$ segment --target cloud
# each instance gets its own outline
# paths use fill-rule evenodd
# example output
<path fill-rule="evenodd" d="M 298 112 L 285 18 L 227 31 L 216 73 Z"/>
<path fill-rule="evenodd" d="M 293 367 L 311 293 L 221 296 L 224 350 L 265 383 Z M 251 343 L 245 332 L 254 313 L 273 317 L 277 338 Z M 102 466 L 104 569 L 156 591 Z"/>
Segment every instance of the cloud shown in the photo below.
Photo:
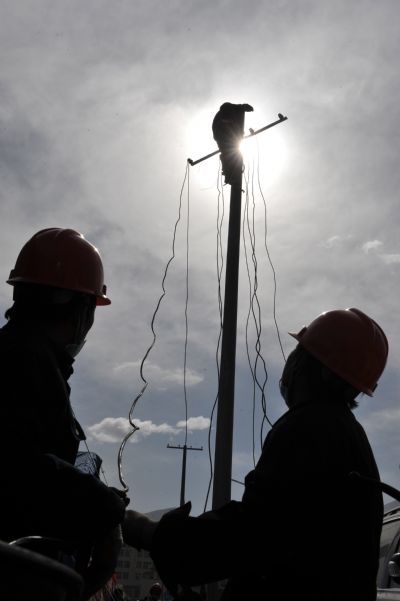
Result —
<path fill-rule="evenodd" d="M 382 242 L 376 239 L 370 241 L 368 241 L 362 245 L 362 247 L 363 251 L 367 254 L 372 250 L 376 250 L 382 246 L 383 244 Z"/>
<path fill-rule="evenodd" d="M 400 263 L 400 254 L 396 253 L 394 254 L 382 254 L 381 257 L 383 261 L 387 264 L 396 264 Z"/>
<path fill-rule="evenodd" d="M 400 408 L 390 409 L 372 412 L 366 417 L 363 420 L 363 425 L 365 426 L 369 433 L 397 433 L 400 428 Z"/>
<path fill-rule="evenodd" d="M 323 243 L 322 244 L 323 247 L 328 248 L 332 248 L 338 246 L 341 242 L 342 238 L 338 235 L 334 235 L 329 238 Z"/>
<path fill-rule="evenodd" d="M 146 380 L 159 388 L 162 388 L 167 385 L 172 385 L 181 386 L 184 382 L 184 370 L 180 368 L 167 369 L 148 361 L 145 364 L 143 369 Z M 118 365 L 113 368 L 114 373 L 119 375 L 118 377 L 125 373 L 131 377 L 133 371 L 139 372 L 140 364 L 139 360 L 134 362 L 125 362 Z M 203 376 L 194 370 L 187 368 L 186 371 L 186 385 L 190 387 L 198 384 L 203 381 Z"/>
<path fill-rule="evenodd" d="M 87 428 L 88 435 L 89 439 L 104 443 L 121 443 L 123 438 L 132 430 L 132 428 L 127 418 L 120 417 L 116 418 L 108 417 L 97 423 Z M 177 434 L 181 431 L 166 423 L 156 424 L 149 420 L 134 419 L 133 422 L 139 428 L 130 439 L 130 442 L 136 442 L 141 438 L 149 436 L 152 434 Z"/>
<path fill-rule="evenodd" d="M 377 252 L 377 256 L 387 265 L 397 264 L 400 263 L 400 253 L 385 253 Z M 367 254 L 371 251 L 377 251 L 384 245 L 380 240 L 374 239 L 363 244 L 362 248 L 365 254 Z"/>
<path fill-rule="evenodd" d="M 196 417 L 190 417 L 187 421 L 187 426 L 189 430 L 203 430 L 209 428 L 210 423 L 210 419 L 202 416 Z M 184 428 L 186 423 L 185 420 L 182 420 L 177 422 L 176 426 L 179 428 Z"/>
<path fill-rule="evenodd" d="M 123 439 L 128 433 L 133 430 L 127 418 L 119 417 L 116 418 L 108 417 L 88 427 L 87 431 L 89 439 L 102 443 L 121 443 Z M 150 420 L 142 420 L 133 418 L 133 423 L 139 428 L 130 439 L 131 442 L 136 442 L 142 438 L 147 437 L 153 434 L 174 435 L 178 434 L 185 428 L 186 420 L 177 421 L 176 427 L 166 423 L 156 424 Z M 208 428 L 210 423 L 210 419 L 202 416 L 192 416 L 187 421 L 188 430 L 203 430 Z"/>

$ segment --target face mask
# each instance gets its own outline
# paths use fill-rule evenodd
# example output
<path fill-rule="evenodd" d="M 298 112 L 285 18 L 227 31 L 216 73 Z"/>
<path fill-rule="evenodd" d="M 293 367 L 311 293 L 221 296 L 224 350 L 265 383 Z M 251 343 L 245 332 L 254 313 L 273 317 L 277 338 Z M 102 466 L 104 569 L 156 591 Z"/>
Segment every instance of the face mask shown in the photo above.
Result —
<path fill-rule="evenodd" d="M 65 346 L 66 352 L 74 359 L 82 349 L 86 341 L 86 336 L 88 332 L 93 324 L 94 318 L 95 305 L 92 298 L 90 303 L 81 306 L 77 315 L 77 319 L 75 335 L 75 341 Z"/>
<path fill-rule="evenodd" d="M 296 377 L 300 368 L 299 355 L 299 351 L 297 346 L 289 355 L 286 362 L 279 385 L 281 394 L 286 404 L 290 408 L 293 403 L 293 388 Z"/>
<path fill-rule="evenodd" d="M 75 343 L 69 344 L 65 346 L 65 351 L 69 354 L 71 358 L 75 358 L 79 353 L 82 349 L 85 343 L 86 343 L 86 339 L 84 339 L 79 343 Z"/>

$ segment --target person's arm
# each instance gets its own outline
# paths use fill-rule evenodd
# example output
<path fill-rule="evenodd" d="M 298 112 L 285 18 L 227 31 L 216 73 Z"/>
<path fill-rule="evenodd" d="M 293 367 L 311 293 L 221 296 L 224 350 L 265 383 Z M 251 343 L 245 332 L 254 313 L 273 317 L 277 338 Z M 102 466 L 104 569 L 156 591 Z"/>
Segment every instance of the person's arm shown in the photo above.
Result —
<path fill-rule="evenodd" d="M 85 586 L 81 601 L 86 601 L 98 592 L 108 582 L 115 572 L 117 565 L 118 558 L 122 544 L 122 535 L 120 525 L 105 534 L 102 538 L 97 541 L 92 550 L 90 565 L 83 575 Z"/>
<path fill-rule="evenodd" d="M 70 457 L 73 462 L 78 441 L 74 436 L 68 396 L 64 381 L 46 352 L 31 353 L 31 349 L 13 348 L 0 356 L 0 373 L 7 386 L 7 394 L 3 394 L 0 406 L 0 421 L 4 425 L 0 445 L 0 457 L 2 477 L 1 503 L 8 520 L 0 520 L 2 535 L 11 537 L 32 534 L 46 535 L 71 540 L 91 540 L 117 526 L 123 519 L 125 504 L 119 495 L 92 476 L 81 472 L 61 456 Z"/>
<path fill-rule="evenodd" d="M 144 515 L 134 511 L 127 511 L 123 526 L 124 542 L 129 545 L 149 550 L 157 570 L 167 587 L 173 591 L 176 584 L 195 585 L 220 580 L 228 577 L 238 569 L 245 570 L 247 561 L 243 557 L 249 557 L 249 566 L 254 570 L 254 530 L 255 526 L 252 522 L 252 516 L 240 502 L 233 501 L 216 511 L 210 511 L 197 517 L 189 517 L 190 502 L 183 506 L 164 515 L 159 522 L 152 522 Z"/>

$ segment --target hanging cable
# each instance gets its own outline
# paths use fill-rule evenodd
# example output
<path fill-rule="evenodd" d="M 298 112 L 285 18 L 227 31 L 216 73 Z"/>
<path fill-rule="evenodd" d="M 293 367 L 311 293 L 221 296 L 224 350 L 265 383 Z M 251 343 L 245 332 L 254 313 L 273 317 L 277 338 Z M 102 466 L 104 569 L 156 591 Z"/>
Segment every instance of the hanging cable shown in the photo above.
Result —
<path fill-rule="evenodd" d="M 262 190 L 260 179 L 260 154 L 258 140 L 256 138 L 257 148 L 257 177 L 258 189 L 263 202 L 264 212 L 264 245 L 270 267 L 273 275 L 273 318 L 280 348 L 284 360 L 286 363 L 286 358 L 281 339 L 277 318 L 277 280 L 276 271 L 269 250 L 267 240 L 268 230 L 267 207 L 266 200 Z M 272 425 L 266 413 L 265 396 L 263 399 L 263 418 L 260 430 L 260 443 L 262 448 L 264 437 L 264 427 L 266 420 L 270 426 Z"/>
<path fill-rule="evenodd" d="M 246 349 L 248 361 L 253 380 L 253 432 L 252 436 L 253 442 L 253 463 L 256 464 L 255 449 L 255 434 L 256 388 L 260 393 L 260 402 L 263 415 L 263 421 L 267 420 L 270 425 L 273 426 L 266 412 L 266 397 L 265 390 L 268 378 L 268 372 L 266 367 L 266 363 L 261 351 L 261 340 L 262 328 L 261 307 L 258 296 L 258 265 L 256 249 L 255 207 L 256 208 L 254 185 L 254 159 L 251 168 L 247 167 L 248 174 L 246 178 L 246 198 L 245 211 L 243 219 L 243 238 L 245 251 L 246 265 L 249 283 L 249 307 L 246 324 Z M 254 326 L 256 338 L 254 345 L 255 355 L 254 366 L 251 359 L 249 348 L 249 326 L 251 315 Z M 249 253 L 247 250 L 246 238 L 248 238 L 251 251 L 251 257 L 253 276 L 253 281 L 250 275 Z M 260 381 L 258 373 L 260 367 L 262 370 L 262 377 Z M 250 206 L 250 189 L 251 191 L 251 209 Z"/>
<path fill-rule="evenodd" d="M 267 242 L 268 225 L 267 216 L 267 205 L 265 197 L 263 193 L 260 180 L 259 157 L 259 146 L 257 138 L 257 155 L 258 159 L 257 164 L 257 178 L 259 191 L 263 201 L 264 209 L 264 244 L 267 256 L 271 269 L 273 276 L 274 287 L 273 298 L 273 317 L 277 334 L 279 344 L 284 361 L 286 362 L 286 356 L 283 347 L 279 328 L 277 318 L 277 280 L 276 271 L 274 265 L 272 261 Z"/>
<path fill-rule="evenodd" d="M 178 216 L 174 226 L 172 246 L 172 254 L 166 265 L 161 283 L 162 291 L 155 308 L 150 325 L 153 337 L 152 341 L 145 354 L 141 362 L 140 369 L 140 376 L 144 384 L 138 395 L 133 400 L 128 415 L 128 419 L 131 430 L 126 434 L 121 443 L 118 454 L 118 473 L 120 482 L 123 486 L 124 492 L 128 492 L 129 488 L 124 480 L 122 470 L 122 458 L 126 443 L 139 428 L 133 421 L 133 413 L 137 403 L 144 393 L 149 384 L 144 375 L 144 366 L 147 359 L 156 342 L 155 321 L 160 306 L 163 299 L 166 294 L 165 283 L 167 275 L 170 265 L 175 257 L 175 245 L 177 229 L 179 223 L 181 219 L 182 203 L 183 193 L 186 182 L 189 184 L 189 164 L 187 164 L 179 198 Z"/>
<path fill-rule="evenodd" d="M 249 367 L 252 377 L 252 433 L 253 463 L 255 466 L 255 417 L 256 395 L 255 375 L 253 365 L 250 354 L 249 339 L 250 318 L 252 311 L 252 306 L 253 286 L 250 271 L 249 259 L 248 255 L 246 239 L 246 230 L 245 226 L 248 221 L 249 191 L 249 180 L 248 169 L 245 169 L 244 175 L 245 181 L 245 201 L 242 224 L 242 234 L 246 268 L 248 278 L 249 290 L 249 302 L 245 328 L 245 339 L 246 353 Z"/>
<path fill-rule="evenodd" d="M 258 323 L 257 335 L 256 344 L 255 342 L 256 354 L 255 365 L 254 369 L 256 376 L 256 382 L 261 394 L 261 406 L 263 417 L 261 427 L 261 443 L 260 448 L 262 448 L 263 440 L 263 426 L 266 420 L 272 428 L 272 423 L 267 415 L 266 404 L 266 397 L 265 390 L 268 379 L 268 373 L 265 360 L 261 352 L 261 334 L 262 330 L 261 307 L 257 293 L 258 287 L 258 264 L 256 254 L 255 225 L 255 207 L 254 174 L 255 168 L 253 159 L 252 182 L 252 229 L 253 235 L 252 256 L 254 267 L 254 289 L 255 291 L 254 298 L 257 308 L 257 318 L 256 323 Z M 260 384 L 257 375 L 257 367 L 260 360 L 262 364 L 263 378 L 262 384 Z M 259 158 L 257 164 L 257 169 L 259 169 Z"/>
<path fill-rule="evenodd" d="M 256 139 L 257 149 L 257 177 L 258 189 L 263 202 L 264 214 L 264 246 L 269 264 L 272 272 L 273 280 L 273 318 L 280 348 L 284 360 L 286 363 L 286 358 L 281 339 L 281 337 L 277 319 L 277 279 L 276 272 L 270 253 L 267 241 L 268 230 L 267 207 L 266 200 L 262 190 L 260 179 L 260 153 L 258 139 Z M 265 397 L 264 399 L 263 412 L 263 418 L 260 430 L 260 444 L 262 449 L 264 437 L 264 429 L 266 420 L 271 427 L 272 425 L 266 413 Z"/>

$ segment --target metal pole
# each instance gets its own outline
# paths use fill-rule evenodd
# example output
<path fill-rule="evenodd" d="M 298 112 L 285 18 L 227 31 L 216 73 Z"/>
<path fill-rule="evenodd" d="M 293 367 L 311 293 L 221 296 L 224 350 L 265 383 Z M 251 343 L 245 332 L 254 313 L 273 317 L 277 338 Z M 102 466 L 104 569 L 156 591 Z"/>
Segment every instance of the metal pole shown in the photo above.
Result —
<path fill-rule="evenodd" d="M 238 176 L 231 185 L 230 209 L 228 233 L 223 322 L 220 374 L 218 396 L 218 403 L 216 433 L 212 509 L 220 507 L 231 499 L 231 484 L 232 462 L 234 407 L 236 344 L 238 292 L 240 242 L 242 179 L 243 159 L 238 148 Z M 243 114 L 243 127 L 244 125 L 244 112 Z"/>

